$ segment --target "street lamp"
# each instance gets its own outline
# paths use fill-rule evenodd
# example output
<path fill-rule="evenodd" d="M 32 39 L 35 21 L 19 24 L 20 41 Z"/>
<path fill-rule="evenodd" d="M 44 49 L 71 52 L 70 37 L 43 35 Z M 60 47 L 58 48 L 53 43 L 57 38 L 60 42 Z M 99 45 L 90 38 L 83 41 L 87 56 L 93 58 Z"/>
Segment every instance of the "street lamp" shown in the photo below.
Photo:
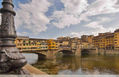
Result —
<path fill-rule="evenodd" d="M 3 74 L 26 74 L 26 71 L 21 68 L 27 63 L 27 62 L 25 58 L 19 51 L 16 47 L 16 45 L 14 43 L 16 36 L 16 32 L 14 24 L 14 17 L 16 14 L 14 10 L 13 12 L 14 4 L 13 6 L 13 1 L 11 0 L 3 0 L 2 5 L 3 6 L 0 11 L 1 13 L 2 21 L 0 27 L 0 73 Z"/>

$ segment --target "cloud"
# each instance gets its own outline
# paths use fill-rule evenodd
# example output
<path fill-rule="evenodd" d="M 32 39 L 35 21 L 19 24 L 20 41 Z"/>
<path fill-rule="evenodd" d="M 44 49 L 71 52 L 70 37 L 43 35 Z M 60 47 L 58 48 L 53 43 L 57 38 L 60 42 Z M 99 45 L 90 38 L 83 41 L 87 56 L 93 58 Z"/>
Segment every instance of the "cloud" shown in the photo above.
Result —
<path fill-rule="evenodd" d="M 80 37 L 80 34 L 77 32 L 71 32 L 70 36 L 73 37 Z"/>
<path fill-rule="evenodd" d="M 82 21 L 83 19 L 84 18 L 88 18 L 86 17 L 93 16 L 103 14 L 107 14 L 119 12 L 119 7 L 118 0 L 96 0 L 96 1 L 89 5 L 86 12 L 81 15 Z"/>
<path fill-rule="evenodd" d="M 100 23 L 105 23 L 110 22 L 114 19 L 113 18 L 107 17 L 97 17 L 97 21 Z"/>
<path fill-rule="evenodd" d="M 86 9 L 88 5 L 87 1 L 85 0 L 61 0 L 62 2 L 63 4 L 64 2 L 64 9 L 60 11 L 55 11 L 53 14 L 53 16 L 51 16 L 51 20 L 53 20 L 55 21 L 51 23 L 55 25 L 55 26 L 59 28 L 63 28 L 67 27 L 71 25 L 80 23 L 80 21 L 79 17 L 81 13 L 85 10 L 86 10 Z"/>
<path fill-rule="evenodd" d="M 46 30 L 47 28 L 47 26 L 45 25 L 49 24 L 50 20 L 49 19 L 45 14 L 48 10 L 48 7 L 52 6 L 50 5 L 52 4 L 47 1 L 49 0 L 31 0 L 31 2 L 23 4 L 21 3 L 19 4 L 19 8 L 17 8 L 16 13 L 17 11 L 16 21 L 16 25 L 17 29 L 20 29 L 21 27 L 26 30 L 25 33 L 28 31 L 29 31 L 33 34 L 38 34 L 38 33 Z"/>
<path fill-rule="evenodd" d="M 25 36 L 30 34 L 27 32 L 17 32 L 18 36 Z"/>
<path fill-rule="evenodd" d="M 57 12 L 57 10 L 54 14 L 53 19 L 55 19 L 56 22 L 51 23 L 54 24 L 56 27 L 61 28 L 65 28 L 67 25 L 67 27 L 72 25 L 75 24 L 79 23 L 81 22 L 77 19 L 78 18 L 73 15 L 69 15 L 63 12 L 64 11 Z"/>
<path fill-rule="evenodd" d="M 92 22 L 86 25 L 86 27 L 93 28 L 94 29 L 98 29 L 96 28 L 100 29 L 104 29 L 103 25 L 101 25 L 97 22 L 93 21 L 95 22 Z"/>
<path fill-rule="evenodd" d="M 91 22 L 88 24 L 84 26 L 90 28 L 94 31 L 91 31 L 92 34 L 97 35 L 99 33 L 105 32 L 109 30 L 107 29 L 102 25 L 98 22 L 94 21 L 92 22 Z M 89 33 L 90 33 L 90 32 L 89 31 Z"/>
<path fill-rule="evenodd" d="M 81 31 L 83 32 L 72 32 L 70 33 L 70 37 L 81 37 L 83 35 L 89 35 L 89 33 L 85 31 Z"/>
<path fill-rule="evenodd" d="M 64 5 L 64 9 L 59 11 L 55 11 L 51 17 L 52 18 L 50 19 L 55 21 L 52 21 L 52 25 L 53 23 L 56 27 L 61 28 L 63 28 L 68 27 L 72 25 L 79 24 L 83 21 L 88 22 L 86 21 L 91 21 L 91 19 L 89 17 L 97 15 L 108 14 L 119 12 L 119 5 L 118 0 L 97 0 L 93 2 L 90 4 L 88 4 L 88 1 L 90 0 L 61 0 Z M 103 20 L 102 22 L 104 22 Z"/>
<path fill-rule="evenodd" d="M 119 24 L 116 26 L 104 27 L 105 26 L 100 24 L 102 23 L 103 20 L 104 21 L 109 22 L 107 21 L 111 21 L 107 18 L 103 18 L 102 17 L 102 21 L 100 21 L 95 21 L 88 23 L 90 24 L 85 25 L 85 27 L 90 28 L 88 32 L 88 34 L 92 34 L 97 35 L 99 33 L 110 32 L 114 32 L 118 27 L 119 29 Z M 85 33 L 87 33 L 86 31 Z"/>
<path fill-rule="evenodd" d="M 118 0 L 96 0 L 95 2 L 91 4 L 88 8 L 88 11 L 87 12 L 92 15 L 105 14 L 112 13 L 119 12 L 119 5 L 117 4 Z"/>
<path fill-rule="evenodd" d="M 79 36 L 79 38 L 81 34 L 96 34 L 100 32 L 104 32 L 106 31 L 113 30 L 113 28 L 112 27 L 108 28 L 105 28 L 104 23 L 111 22 L 112 20 L 112 18 L 104 16 L 100 17 L 98 15 L 112 14 L 115 13 L 119 12 L 119 0 L 96 0 L 89 4 L 88 2 L 91 0 L 58 0 L 60 1 L 64 4 L 64 8 L 59 10 L 57 9 L 55 9 L 51 12 L 53 12 L 52 16 L 48 17 L 46 15 L 46 11 L 48 14 L 48 12 L 50 8 L 48 7 L 52 6 L 51 3 L 48 2 L 48 0 L 31 0 L 31 2 L 23 4 L 20 3 L 19 6 L 16 11 L 17 12 L 16 21 L 15 23 L 17 27 L 17 30 L 24 31 L 22 32 L 18 32 L 18 34 L 24 34 L 28 35 L 30 34 L 35 35 L 39 35 L 40 32 L 45 31 L 46 31 L 48 27 L 47 24 L 51 23 L 52 26 L 52 24 L 58 28 L 62 29 L 63 28 L 69 27 L 74 25 L 85 26 L 86 28 L 90 28 L 88 29 L 90 30 L 86 29 L 88 31 L 78 32 L 73 32 L 72 30 L 71 36 Z M 84 22 L 85 25 L 80 24 L 83 20 Z M 95 19 L 91 19 L 91 17 L 95 17 Z M 20 30 L 21 28 L 25 30 Z M 54 27 L 51 29 L 55 29 Z M 54 5 L 55 6 L 58 4 Z"/>

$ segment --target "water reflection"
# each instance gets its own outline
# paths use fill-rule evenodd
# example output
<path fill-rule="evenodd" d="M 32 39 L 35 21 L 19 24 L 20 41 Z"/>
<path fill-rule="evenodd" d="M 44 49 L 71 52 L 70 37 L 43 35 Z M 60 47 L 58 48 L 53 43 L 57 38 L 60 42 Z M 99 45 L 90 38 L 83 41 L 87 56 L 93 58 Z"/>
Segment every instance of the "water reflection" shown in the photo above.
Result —
<path fill-rule="evenodd" d="M 28 62 L 29 64 L 33 64 L 37 62 L 38 60 L 38 55 L 37 54 L 29 53 L 23 53 L 23 54 Z"/>
<path fill-rule="evenodd" d="M 65 74 L 66 76 L 66 74 L 70 75 L 70 74 L 74 75 L 72 74 L 77 75 L 82 75 L 97 74 L 107 74 L 105 75 L 112 74 L 119 74 L 119 56 L 91 56 L 83 57 L 83 58 L 75 56 L 69 56 L 71 57 L 64 56 L 66 57 L 60 58 L 53 60 L 38 61 L 37 63 L 33 64 L 33 66 L 34 66 L 49 74 L 63 74 L 61 75 Z"/>

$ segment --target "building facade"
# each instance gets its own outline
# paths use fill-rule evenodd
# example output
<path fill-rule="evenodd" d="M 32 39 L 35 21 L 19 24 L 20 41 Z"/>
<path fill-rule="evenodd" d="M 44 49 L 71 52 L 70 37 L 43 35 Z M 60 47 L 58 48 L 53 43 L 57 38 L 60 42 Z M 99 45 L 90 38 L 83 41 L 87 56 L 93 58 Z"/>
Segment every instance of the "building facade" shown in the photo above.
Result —
<path fill-rule="evenodd" d="M 48 50 L 57 50 L 58 49 L 58 45 L 57 41 L 53 39 L 49 39 L 48 41 L 47 39 L 48 46 Z"/>
<path fill-rule="evenodd" d="M 61 37 L 57 38 L 57 40 L 59 44 L 59 48 L 66 47 L 66 48 L 71 47 L 71 38 L 69 37 Z"/>
<path fill-rule="evenodd" d="M 82 35 L 81 37 L 81 41 L 84 42 L 91 44 L 93 44 L 93 40 L 94 36 L 92 35 Z"/>
<path fill-rule="evenodd" d="M 88 35 L 82 35 L 81 37 L 81 41 L 84 42 L 88 42 Z"/>
<path fill-rule="evenodd" d="M 81 42 L 80 38 L 76 37 L 72 38 L 71 39 L 71 46 L 72 50 L 76 50 L 81 43 Z"/>
<path fill-rule="evenodd" d="M 119 29 L 117 29 L 116 31 L 115 29 L 114 36 L 114 48 L 117 50 L 119 50 Z"/>
<path fill-rule="evenodd" d="M 117 49 L 119 44 L 118 41 L 119 41 L 118 38 L 118 32 L 116 31 L 113 33 L 109 32 L 105 33 L 99 33 L 97 37 L 96 35 L 93 39 L 93 45 L 98 48 L 101 49 L 112 49 L 110 50 L 115 49 Z"/>
<path fill-rule="evenodd" d="M 21 51 L 35 51 L 44 50 L 48 50 L 49 49 L 48 45 L 49 46 L 48 40 L 46 39 L 40 39 L 32 38 L 21 36 L 19 37 L 17 37 L 15 41 L 16 47 Z"/>
<path fill-rule="evenodd" d="M 77 50 L 77 47 L 78 49 L 81 43 L 81 39 L 77 37 L 72 37 L 74 38 L 68 37 L 61 37 L 57 38 L 57 40 L 59 45 L 59 49 L 63 49 L 62 48 L 64 49 Z"/>
<path fill-rule="evenodd" d="M 44 50 L 42 51 L 47 50 L 57 50 L 59 47 L 59 42 L 57 40 L 51 39 L 42 39 L 32 38 L 21 36 L 20 36 L 16 38 L 15 43 L 17 48 L 21 51 L 35 51 Z"/>
<path fill-rule="evenodd" d="M 93 40 L 94 36 L 93 35 L 89 35 L 88 38 L 88 42 L 89 44 L 93 44 Z"/>

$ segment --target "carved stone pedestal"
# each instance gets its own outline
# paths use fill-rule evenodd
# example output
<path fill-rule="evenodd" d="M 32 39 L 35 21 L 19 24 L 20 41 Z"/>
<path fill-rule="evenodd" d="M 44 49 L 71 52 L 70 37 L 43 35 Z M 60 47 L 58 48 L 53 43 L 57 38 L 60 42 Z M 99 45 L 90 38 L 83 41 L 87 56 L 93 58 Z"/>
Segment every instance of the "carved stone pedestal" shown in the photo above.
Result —
<path fill-rule="evenodd" d="M 13 10 L 14 4 L 13 6 L 13 1 L 11 0 L 3 0 L 2 4 L 3 6 L 1 10 L 0 11 L 2 15 L 2 21 L 0 27 L 0 73 L 3 74 L 12 74 L 10 73 L 15 74 L 27 74 L 29 73 L 22 69 L 22 68 L 27 62 L 24 56 L 20 53 L 19 54 L 19 50 L 17 49 L 15 44 L 14 43 L 16 37 L 16 33 L 14 23 L 14 17 L 16 14 Z"/>

